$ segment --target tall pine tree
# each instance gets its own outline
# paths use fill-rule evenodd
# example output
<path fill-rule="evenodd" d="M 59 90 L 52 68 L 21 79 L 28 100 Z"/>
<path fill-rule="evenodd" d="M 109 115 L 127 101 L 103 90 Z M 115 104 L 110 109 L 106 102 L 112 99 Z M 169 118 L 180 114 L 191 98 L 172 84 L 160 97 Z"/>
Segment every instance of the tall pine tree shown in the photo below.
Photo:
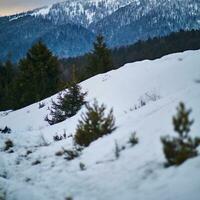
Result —
<path fill-rule="evenodd" d="M 18 107 L 22 107 L 43 99 L 52 95 L 57 92 L 60 88 L 61 83 L 60 78 L 59 64 L 58 60 L 46 46 L 40 41 L 33 45 L 32 47 L 28 52 L 25 59 L 22 59 L 19 64 L 19 68 L 20 70 L 18 80 L 17 79 L 18 90 L 21 94 L 19 99 L 19 103 Z"/>
<path fill-rule="evenodd" d="M 3 110 L 12 109 L 12 102 L 11 104 L 12 98 L 12 92 L 13 82 L 15 78 L 16 72 L 14 65 L 9 58 L 5 63 L 1 64 L 0 65 L 0 100 L 0 110 Z"/>
<path fill-rule="evenodd" d="M 104 73 L 112 69 L 113 68 L 113 64 L 111 55 L 110 51 L 107 47 L 106 43 L 104 42 L 104 38 L 102 35 L 98 35 L 95 42 L 93 44 L 94 48 L 91 54 L 88 55 L 88 62 L 89 62 L 87 70 L 87 75 L 89 76 L 93 76 L 100 73 Z"/>

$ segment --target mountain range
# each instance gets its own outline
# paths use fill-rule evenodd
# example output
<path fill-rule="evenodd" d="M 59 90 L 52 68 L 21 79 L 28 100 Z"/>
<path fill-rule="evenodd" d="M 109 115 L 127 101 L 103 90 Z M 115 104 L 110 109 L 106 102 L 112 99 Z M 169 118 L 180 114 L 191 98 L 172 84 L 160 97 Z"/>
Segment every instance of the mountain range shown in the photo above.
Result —
<path fill-rule="evenodd" d="M 117 47 L 131 44 L 139 40 L 144 40 L 150 37 L 167 35 L 172 32 L 175 32 L 181 29 L 185 30 L 200 29 L 200 2 L 197 0 L 68 0 L 31 11 L 10 16 L 0 17 L 0 60 L 4 60 L 11 54 L 13 61 L 17 61 L 24 56 L 33 43 L 39 40 L 44 41 L 49 48 L 59 57 L 72 57 L 81 55 L 91 50 L 93 42 L 97 34 L 103 34 L 109 47 Z"/>

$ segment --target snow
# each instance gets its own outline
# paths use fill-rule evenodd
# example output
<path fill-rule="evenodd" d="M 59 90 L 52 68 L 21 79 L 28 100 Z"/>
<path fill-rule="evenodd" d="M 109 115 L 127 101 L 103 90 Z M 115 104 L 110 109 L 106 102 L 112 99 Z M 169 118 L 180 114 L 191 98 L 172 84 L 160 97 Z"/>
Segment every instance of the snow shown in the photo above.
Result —
<path fill-rule="evenodd" d="M 37 11 L 32 13 L 31 15 L 34 16 L 39 16 L 37 15 L 43 16 L 47 16 L 45 15 L 49 14 L 50 10 L 52 6 L 52 5 L 48 6 L 47 6 L 37 10 Z"/>
<path fill-rule="evenodd" d="M 12 21 L 17 20 L 26 16 L 27 16 L 27 13 L 21 13 L 23 14 L 14 15 L 13 17 L 13 15 L 9 17 L 9 21 L 11 22 Z"/>
<path fill-rule="evenodd" d="M 109 109 L 113 106 L 117 129 L 111 134 L 99 139 L 83 150 L 81 156 L 71 161 L 67 161 L 62 157 L 55 156 L 56 152 L 63 148 L 71 149 L 73 145 L 72 137 L 58 142 L 53 142 L 53 135 L 62 135 L 66 129 L 67 135 L 74 134 L 78 120 L 85 107 L 77 115 L 51 127 L 44 121 L 44 117 L 49 113 L 48 108 L 51 104 L 51 98 L 55 99 L 56 95 L 44 100 L 45 106 L 39 110 L 39 102 L 19 110 L 0 114 L 0 127 L 8 126 L 12 129 L 12 133 L 8 135 L 0 134 L 0 148 L 4 147 L 4 141 L 9 138 L 14 142 L 14 153 L 10 154 L 0 151 L 0 190 L 5 191 L 7 200 L 63 200 L 67 197 L 72 197 L 76 200 L 103 200 L 107 199 L 120 200 L 175 200 L 198 200 L 200 193 L 200 156 L 190 159 L 178 167 L 164 168 L 165 158 L 163 154 L 160 137 L 164 135 L 175 135 L 172 125 L 172 117 L 176 112 L 176 107 L 180 101 L 184 102 L 187 108 L 192 108 L 192 117 L 195 121 L 191 131 L 192 136 L 199 136 L 200 124 L 200 84 L 196 82 L 200 77 L 200 50 L 173 54 L 152 61 L 148 60 L 127 64 L 119 69 L 103 74 L 94 77 L 81 83 L 83 90 L 88 91 L 87 101 L 92 102 L 95 97 L 101 103 L 105 103 Z M 140 141 L 136 146 L 132 147 L 126 142 L 135 130 Z M 119 159 L 115 159 L 115 140 L 120 147 L 125 146 L 125 150 L 121 151 Z M 85 164 L 87 170 L 81 171 L 79 166 L 80 162 Z M 35 160 L 40 160 L 42 164 L 32 165 Z M 141 107 L 140 102 L 142 98 L 147 104 Z M 32 153 L 26 156 L 26 151 L 31 149 Z M 49 145 L 44 145 L 44 138 Z"/>

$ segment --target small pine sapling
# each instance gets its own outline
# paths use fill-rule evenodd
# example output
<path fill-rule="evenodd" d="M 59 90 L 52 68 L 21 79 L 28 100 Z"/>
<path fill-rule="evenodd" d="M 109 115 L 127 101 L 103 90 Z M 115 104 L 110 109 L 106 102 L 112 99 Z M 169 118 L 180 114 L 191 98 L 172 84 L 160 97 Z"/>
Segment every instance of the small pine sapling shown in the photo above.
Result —
<path fill-rule="evenodd" d="M 69 85 L 67 91 L 66 89 L 63 93 L 59 93 L 58 97 L 57 98 L 57 102 L 56 102 L 52 100 L 52 106 L 50 110 L 50 114 L 51 118 L 48 117 L 48 115 L 46 116 L 45 121 L 46 121 L 51 125 L 61 122 L 75 115 L 81 108 L 86 102 L 85 100 L 85 96 L 88 94 L 85 92 L 81 92 L 81 87 L 77 84 L 73 82 Z"/>
<path fill-rule="evenodd" d="M 173 120 L 174 130 L 178 135 L 178 137 L 174 137 L 166 136 L 161 138 L 161 141 L 163 145 L 163 150 L 168 163 L 167 162 L 167 166 L 175 165 L 179 165 L 181 164 L 188 159 L 194 157 L 198 155 L 197 148 L 200 144 L 200 138 L 197 137 L 193 139 L 189 136 L 190 128 L 194 121 L 189 119 L 189 116 L 191 112 L 191 108 L 190 110 L 186 110 L 184 103 L 180 103 L 177 109 L 177 115 L 173 117 Z"/>
<path fill-rule="evenodd" d="M 87 110 L 85 114 L 82 114 L 82 119 L 80 120 L 76 130 L 75 137 L 75 143 L 81 146 L 83 146 L 87 147 L 92 142 L 103 136 L 111 133 L 116 129 L 115 124 L 115 119 L 113 115 L 113 111 L 112 108 L 106 117 L 105 114 L 106 107 L 102 104 L 103 105 L 99 106 L 97 101 L 95 100 L 93 105 L 86 104 L 86 106 Z"/>

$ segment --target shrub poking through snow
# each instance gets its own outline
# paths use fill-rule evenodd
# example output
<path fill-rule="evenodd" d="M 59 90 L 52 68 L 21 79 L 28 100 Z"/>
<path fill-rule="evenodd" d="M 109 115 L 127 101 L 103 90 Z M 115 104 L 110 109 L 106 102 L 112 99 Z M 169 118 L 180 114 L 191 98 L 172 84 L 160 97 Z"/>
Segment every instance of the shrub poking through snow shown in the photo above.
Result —
<path fill-rule="evenodd" d="M 39 102 L 39 105 L 38 106 L 40 110 L 42 108 L 45 107 L 45 103 L 43 102 Z"/>
<path fill-rule="evenodd" d="M 14 146 L 13 142 L 9 139 L 5 141 L 5 146 L 4 150 L 6 151 L 13 147 Z"/>
<path fill-rule="evenodd" d="M 61 156 L 65 155 L 64 159 L 68 160 L 69 161 L 74 159 L 80 156 L 82 149 L 83 148 L 79 148 L 75 146 L 72 150 L 71 148 L 71 150 L 62 148 L 62 150 L 56 152 L 55 155 L 57 156 Z"/>
<path fill-rule="evenodd" d="M 66 133 L 63 133 L 65 134 L 58 136 L 60 135 L 55 134 L 57 135 L 53 136 L 54 141 L 60 141 L 64 139 L 66 139 Z"/>
<path fill-rule="evenodd" d="M 36 165 L 41 164 L 41 161 L 39 160 L 35 160 L 37 161 L 32 162 L 32 165 Z"/>
<path fill-rule="evenodd" d="M 117 140 L 115 142 L 115 147 L 114 154 L 115 152 L 115 157 L 117 160 L 120 156 L 120 152 L 126 149 L 126 147 L 124 146 L 119 146 Z"/>
<path fill-rule="evenodd" d="M 117 142 L 116 140 L 115 143 L 115 156 L 117 160 L 120 156 L 120 151 L 121 151 Z"/>
<path fill-rule="evenodd" d="M 0 132 L 3 134 L 8 134 L 6 133 L 10 134 L 11 133 L 11 129 L 10 128 L 6 126 L 4 129 L 0 129 Z"/>
<path fill-rule="evenodd" d="M 62 136 L 56 135 L 54 136 L 53 137 L 54 141 L 60 141 L 64 138 Z"/>
<path fill-rule="evenodd" d="M 132 144 L 130 145 L 133 146 L 137 144 L 138 144 L 139 140 L 136 136 L 136 132 L 135 132 L 133 133 L 132 133 L 129 139 L 128 143 Z"/>
<path fill-rule="evenodd" d="M 62 156 L 64 153 L 64 151 L 58 151 L 54 154 L 57 156 Z"/>
<path fill-rule="evenodd" d="M 160 99 L 161 97 L 158 95 L 157 95 L 155 91 L 150 91 L 152 92 L 147 92 L 142 96 L 138 99 L 138 103 L 134 105 L 134 106 L 129 109 L 130 112 L 131 110 L 131 112 L 138 109 L 143 108 L 141 107 L 145 106 L 151 102 L 154 102 Z"/>
<path fill-rule="evenodd" d="M 80 162 L 79 165 L 81 171 L 87 170 L 86 169 L 86 167 L 84 163 Z"/>
<path fill-rule="evenodd" d="M 50 115 L 51 117 L 49 119 L 48 115 L 46 116 L 45 121 L 46 121 L 51 125 L 64 121 L 64 120 L 73 116 L 77 113 L 86 102 L 85 100 L 86 92 L 85 93 L 81 92 L 81 87 L 77 84 L 74 81 L 72 84 L 71 82 L 68 88 L 65 92 L 59 94 L 57 98 L 57 102 L 56 102 L 52 100 L 52 106 L 50 110 Z"/>
<path fill-rule="evenodd" d="M 163 148 L 165 156 L 167 160 L 167 166 L 175 165 L 179 165 L 181 164 L 188 159 L 197 156 L 198 152 L 197 153 L 197 148 L 200 144 L 200 138 L 194 138 L 194 139 L 189 136 L 190 128 L 194 121 L 189 119 L 189 116 L 191 112 L 191 108 L 190 110 L 186 110 L 184 103 L 180 103 L 177 109 L 177 115 L 173 117 L 173 123 L 175 132 L 178 134 L 178 137 L 172 137 L 166 136 L 161 138 L 161 142 L 163 143 Z"/>
<path fill-rule="evenodd" d="M 66 134 L 66 130 L 65 129 L 63 135 L 58 135 L 57 132 L 55 136 L 53 136 L 54 141 L 60 141 L 67 138 Z"/>
<path fill-rule="evenodd" d="M 115 119 L 113 115 L 113 109 L 110 110 L 107 116 L 105 116 L 105 113 L 106 107 L 103 103 L 100 107 L 96 99 L 93 104 L 93 105 L 86 104 L 86 106 L 87 110 L 85 114 L 82 114 L 82 117 L 78 124 L 75 136 L 75 143 L 81 146 L 83 146 L 87 147 L 92 142 L 103 136 L 111 133 L 116 129 L 115 124 Z"/>
<path fill-rule="evenodd" d="M 27 156 L 33 152 L 31 150 L 27 150 L 26 155 Z"/>
<path fill-rule="evenodd" d="M 9 150 L 8 153 L 11 153 L 9 154 L 14 153 L 14 150 L 13 149 Z"/>
<path fill-rule="evenodd" d="M 81 153 L 76 150 L 64 150 L 64 152 L 65 156 L 66 154 L 65 159 L 69 161 L 74 159 L 78 157 L 79 157 L 80 154 Z"/>

